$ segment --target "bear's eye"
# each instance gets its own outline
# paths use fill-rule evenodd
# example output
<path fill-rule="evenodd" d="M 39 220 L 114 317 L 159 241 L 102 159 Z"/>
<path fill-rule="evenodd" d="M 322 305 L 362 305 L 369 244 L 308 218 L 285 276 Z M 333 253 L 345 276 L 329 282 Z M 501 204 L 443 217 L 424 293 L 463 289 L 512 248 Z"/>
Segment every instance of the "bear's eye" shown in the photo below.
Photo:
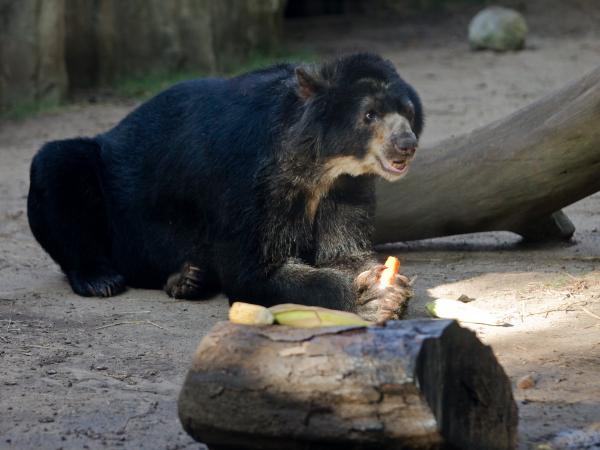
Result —
<path fill-rule="evenodd" d="M 371 110 L 372 111 L 368 111 L 365 115 L 365 118 L 367 122 L 371 122 L 377 119 L 378 117 L 377 113 L 376 112 Z"/>

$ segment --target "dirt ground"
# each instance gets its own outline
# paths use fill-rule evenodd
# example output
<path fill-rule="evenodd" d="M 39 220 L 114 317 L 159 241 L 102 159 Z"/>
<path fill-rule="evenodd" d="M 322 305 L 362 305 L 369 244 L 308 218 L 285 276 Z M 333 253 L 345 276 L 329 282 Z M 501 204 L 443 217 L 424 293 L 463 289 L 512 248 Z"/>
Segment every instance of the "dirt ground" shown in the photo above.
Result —
<path fill-rule="evenodd" d="M 0 448 L 28 449 L 131 448 L 204 448 L 183 433 L 176 415 L 176 398 L 197 343 L 216 321 L 226 319 L 227 303 L 223 297 L 201 302 L 175 301 L 159 291 L 131 290 L 115 298 L 103 299 L 79 298 L 71 292 L 62 274 L 32 238 L 25 218 L 29 160 L 44 141 L 80 135 L 92 135 L 116 124 L 135 104 L 122 103 L 80 104 L 17 123 L 0 123 Z M 382 249 L 383 254 L 398 254 L 405 274 L 418 277 L 409 317 L 425 316 L 423 305 L 432 297 L 456 298 L 463 293 L 476 299 L 474 305 L 504 317 L 513 327 L 474 326 L 479 337 L 492 347 L 513 382 L 530 373 L 537 383 L 529 390 L 514 388 L 520 415 L 520 449 L 531 448 L 564 430 L 584 428 L 600 420 L 600 193 L 565 208 L 578 229 L 571 243 L 528 247 L 511 233 L 489 233 L 398 244 Z M 403 76 L 420 90 L 428 116 L 424 144 L 486 124 L 552 91 L 600 63 L 600 11 L 577 7 L 569 10 L 543 6 L 546 2 L 525 12 L 530 24 L 530 39 L 524 52 L 505 54 L 469 51 L 464 37 L 468 14 L 390 22 L 331 18 L 296 21 L 289 24 L 288 40 L 293 47 L 308 45 L 323 55 L 359 49 L 379 52 L 394 61 Z M 595 444 L 570 448 L 600 448 L 598 439 Z"/>

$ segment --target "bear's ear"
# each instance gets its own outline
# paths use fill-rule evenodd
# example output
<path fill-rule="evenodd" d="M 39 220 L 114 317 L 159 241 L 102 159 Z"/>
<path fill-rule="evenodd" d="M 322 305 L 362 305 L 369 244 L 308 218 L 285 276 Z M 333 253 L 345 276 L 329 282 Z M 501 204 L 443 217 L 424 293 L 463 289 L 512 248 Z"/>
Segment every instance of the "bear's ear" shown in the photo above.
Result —
<path fill-rule="evenodd" d="M 297 90 L 298 94 L 303 100 L 307 100 L 320 90 L 322 86 L 319 80 L 315 76 L 311 74 L 303 67 L 296 67 L 295 72 L 297 83 L 298 85 Z"/>

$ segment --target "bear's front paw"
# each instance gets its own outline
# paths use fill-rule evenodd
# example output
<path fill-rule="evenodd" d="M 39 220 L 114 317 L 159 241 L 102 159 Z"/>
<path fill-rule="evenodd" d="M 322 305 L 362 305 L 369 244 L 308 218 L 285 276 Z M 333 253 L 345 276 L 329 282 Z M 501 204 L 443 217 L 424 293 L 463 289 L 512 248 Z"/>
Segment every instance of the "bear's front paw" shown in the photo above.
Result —
<path fill-rule="evenodd" d="M 386 267 L 383 265 L 375 265 L 370 269 L 359 274 L 354 281 L 354 285 L 357 292 L 357 313 L 366 320 L 374 321 L 378 323 L 382 323 L 388 320 L 400 319 L 405 312 L 409 298 L 412 296 L 412 292 L 410 280 L 405 276 L 400 274 L 396 274 L 393 285 L 387 286 L 381 286 L 379 282 L 380 276 L 382 272 Z"/>
<path fill-rule="evenodd" d="M 187 263 L 182 268 L 181 272 L 171 275 L 168 280 L 164 288 L 165 292 L 170 296 L 177 299 L 195 299 L 200 295 L 201 289 L 201 270 L 197 267 Z"/>

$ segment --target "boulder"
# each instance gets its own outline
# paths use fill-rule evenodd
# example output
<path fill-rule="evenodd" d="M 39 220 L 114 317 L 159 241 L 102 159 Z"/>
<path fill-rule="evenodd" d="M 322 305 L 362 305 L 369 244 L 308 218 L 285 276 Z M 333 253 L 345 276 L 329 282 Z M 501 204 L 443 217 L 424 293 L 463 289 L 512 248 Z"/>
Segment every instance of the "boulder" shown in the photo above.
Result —
<path fill-rule="evenodd" d="M 157 73 L 190 72 L 202 75 L 239 66 L 257 54 L 269 53 L 279 46 L 285 0 L 254 0 L 240 1 L 182 0 L 174 1 L 152 0 L 0 0 L 0 115 L 18 104 L 59 101 L 71 88 L 88 88 L 111 83 L 117 79 Z"/>
<path fill-rule="evenodd" d="M 521 14 L 514 10 L 503 7 L 493 6 L 480 11 L 471 21 L 469 27 L 469 38 L 470 44 L 473 49 L 489 49 L 497 51 L 503 51 L 518 50 L 524 48 L 527 32 L 527 25 L 525 19 Z"/>
<path fill-rule="evenodd" d="M 0 0 L 0 114 L 22 104 L 31 104 L 35 102 L 54 103 L 60 101 L 65 95 L 67 88 L 67 75 L 64 56 L 65 24 L 64 15 L 65 5 L 64 0 Z"/>
<path fill-rule="evenodd" d="M 85 87 L 110 83 L 120 78 L 137 76 L 152 73 L 165 73 L 185 70 L 211 73 L 216 67 L 212 38 L 211 5 L 208 0 L 183 0 L 176 2 L 164 2 L 160 0 L 131 0 L 124 2 L 117 0 L 100 0 L 96 2 L 81 0 L 67 0 L 67 64 L 73 87 Z"/>
<path fill-rule="evenodd" d="M 160 0 L 100 0 L 96 2 L 81 0 L 66 0 L 68 21 L 67 32 L 67 64 L 75 87 L 99 84 L 106 84 L 123 77 L 132 77 L 144 74 L 187 71 L 205 74 L 233 67 L 250 58 L 253 53 L 268 53 L 279 45 L 284 0 L 250 0 L 241 2 L 230 0 L 215 2 L 207 0 L 181 0 L 177 2 L 167 2 Z"/>

